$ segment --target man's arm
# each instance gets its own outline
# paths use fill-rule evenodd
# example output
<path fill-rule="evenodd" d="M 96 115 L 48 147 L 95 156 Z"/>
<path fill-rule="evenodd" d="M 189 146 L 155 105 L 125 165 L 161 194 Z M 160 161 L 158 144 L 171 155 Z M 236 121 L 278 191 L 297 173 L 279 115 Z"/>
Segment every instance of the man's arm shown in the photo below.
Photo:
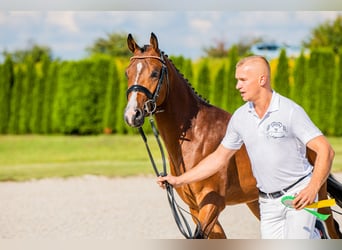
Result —
<path fill-rule="evenodd" d="M 300 192 L 296 197 L 293 202 L 296 209 L 301 209 L 313 202 L 319 190 L 324 183 L 327 179 L 329 175 L 334 157 L 334 151 L 325 136 L 321 135 L 311 140 L 307 143 L 307 147 L 316 152 L 316 158 L 314 166 L 313 174 L 310 182 L 307 187 Z"/>
<path fill-rule="evenodd" d="M 173 186 L 177 187 L 194 182 L 202 180 L 211 176 L 220 170 L 234 154 L 237 150 L 226 149 L 221 143 L 216 150 L 201 161 L 193 168 L 180 176 L 176 176 L 168 175 L 164 177 L 158 177 L 157 183 L 164 188 L 165 186 L 162 182 L 166 181 Z"/>

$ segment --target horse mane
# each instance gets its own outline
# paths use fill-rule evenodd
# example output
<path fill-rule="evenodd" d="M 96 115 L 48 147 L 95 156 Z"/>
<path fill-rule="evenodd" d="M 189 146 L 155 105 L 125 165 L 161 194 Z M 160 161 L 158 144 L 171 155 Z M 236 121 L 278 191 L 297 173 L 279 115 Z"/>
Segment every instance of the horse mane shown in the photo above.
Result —
<path fill-rule="evenodd" d="M 195 89 L 192 85 L 187 78 L 185 78 L 184 74 L 177 68 L 173 62 L 168 56 L 168 55 L 163 52 L 165 51 L 161 51 L 161 54 L 166 57 L 171 64 L 176 70 L 176 71 L 185 82 L 196 97 L 197 97 L 203 102 L 208 105 L 210 105 L 210 101 L 200 95 Z"/>
<path fill-rule="evenodd" d="M 176 71 L 186 83 L 194 95 L 195 96 L 201 100 L 204 104 L 210 105 L 210 104 L 209 100 L 205 98 L 197 92 L 193 86 L 192 85 L 187 78 L 185 78 L 184 74 L 180 72 L 180 71 L 175 65 L 171 59 L 169 57 L 164 51 L 160 51 L 161 55 L 166 57 L 171 64 L 176 70 Z M 141 47 L 140 48 L 141 53 L 143 53 L 147 51 L 150 46 L 151 45 L 143 45 L 145 46 Z"/>

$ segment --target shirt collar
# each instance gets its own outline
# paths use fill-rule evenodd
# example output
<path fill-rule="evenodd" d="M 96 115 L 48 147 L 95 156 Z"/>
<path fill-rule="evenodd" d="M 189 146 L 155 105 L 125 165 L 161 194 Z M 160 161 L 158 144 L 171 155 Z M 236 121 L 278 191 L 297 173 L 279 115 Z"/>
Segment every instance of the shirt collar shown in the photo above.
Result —
<path fill-rule="evenodd" d="M 274 112 L 279 110 L 279 105 L 280 99 L 279 94 L 272 90 L 272 96 L 270 104 L 266 113 L 269 113 Z M 252 102 L 248 102 L 248 109 L 250 113 L 255 113 L 254 104 Z"/>
<path fill-rule="evenodd" d="M 279 110 L 279 106 L 280 100 L 279 94 L 274 91 L 273 92 L 272 97 L 270 105 L 268 109 L 268 112 L 272 112 L 277 111 Z"/>

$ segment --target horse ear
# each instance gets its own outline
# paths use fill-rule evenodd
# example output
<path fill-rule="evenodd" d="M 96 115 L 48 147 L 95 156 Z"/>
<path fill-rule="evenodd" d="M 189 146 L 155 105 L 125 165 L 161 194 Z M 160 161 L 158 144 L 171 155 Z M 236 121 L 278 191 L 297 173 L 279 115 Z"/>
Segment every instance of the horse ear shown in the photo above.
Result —
<path fill-rule="evenodd" d="M 128 47 L 130 50 L 130 51 L 134 53 L 136 49 L 139 49 L 140 48 L 136 43 L 132 35 L 130 34 L 129 34 L 127 39 L 127 43 Z"/>
<path fill-rule="evenodd" d="M 154 50 L 158 51 L 159 50 L 158 41 L 158 40 L 155 34 L 152 32 L 151 35 L 150 39 L 150 43 L 154 49 Z"/>

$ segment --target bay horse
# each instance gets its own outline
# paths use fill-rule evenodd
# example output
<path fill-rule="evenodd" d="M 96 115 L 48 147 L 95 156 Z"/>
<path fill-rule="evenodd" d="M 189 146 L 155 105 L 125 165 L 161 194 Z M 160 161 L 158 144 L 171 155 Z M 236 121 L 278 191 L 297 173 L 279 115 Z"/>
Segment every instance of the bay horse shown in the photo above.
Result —
<path fill-rule="evenodd" d="M 127 100 L 124 116 L 126 122 L 129 126 L 138 128 L 142 126 L 146 117 L 149 113 L 154 115 L 160 135 L 164 143 L 168 156 L 170 171 L 172 175 L 180 175 L 193 167 L 205 157 L 217 148 L 225 134 L 231 114 L 210 104 L 198 95 L 166 55 L 160 51 L 157 38 L 154 33 L 151 33 L 150 44 L 141 47 L 136 43 L 131 34 L 128 35 L 127 42 L 129 50 L 133 53 L 125 73 L 128 81 Z M 200 221 L 203 238 L 226 238 L 226 235 L 218 219 L 219 215 L 226 205 L 245 203 L 258 220 L 260 217 L 258 199 L 258 190 L 251 169 L 251 164 L 245 146 L 242 146 L 240 150 L 227 162 L 225 167 L 212 176 L 202 181 L 176 188 L 177 193 L 188 206 L 191 213 Z M 331 215 L 325 224 L 331 238 L 340 238 L 341 234 L 334 220 Z M 327 197 L 327 184 L 324 184 L 319 194 L 321 200 Z M 314 151 L 308 151 L 308 157 L 312 163 L 315 159 Z M 336 193 L 342 193 L 342 186 L 337 182 L 338 189 Z M 320 211 L 331 214 L 330 208 L 325 208 Z"/>

